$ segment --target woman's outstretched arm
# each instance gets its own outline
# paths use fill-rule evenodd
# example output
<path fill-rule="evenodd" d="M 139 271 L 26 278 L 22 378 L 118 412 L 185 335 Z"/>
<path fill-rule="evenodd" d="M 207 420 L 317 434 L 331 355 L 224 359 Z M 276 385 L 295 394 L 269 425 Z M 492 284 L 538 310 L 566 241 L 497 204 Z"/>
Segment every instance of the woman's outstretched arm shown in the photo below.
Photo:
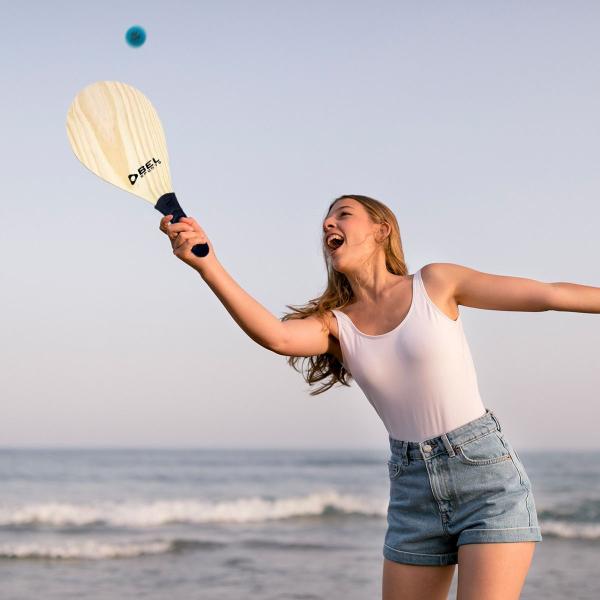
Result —
<path fill-rule="evenodd" d="M 236 322 L 250 338 L 267 349 L 277 352 L 283 340 L 285 331 L 283 323 L 237 284 L 217 259 L 212 246 L 205 233 L 193 218 L 185 217 L 175 224 L 169 224 L 172 214 L 161 218 L 159 229 L 169 237 L 175 255 L 196 270 L 219 299 Z M 204 257 L 198 257 L 191 252 L 191 248 L 198 243 L 209 243 L 209 254 Z"/>
<path fill-rule="evenodd" d="M 432 277 L 444 282 L 453 295 L 457 304 L 470 307 L 494 310 L 521 311 L 546 311 L 550 310 L 589 313 L 600 313 L 600 288 L 565 282 L 548 283 L 526 278 L 497 275 L 482 272 L 453 263 L 431 263 L 425 267 L 432 273 Z"/>
<path fill-rule="evenodd" d="M 284 327 L 282 322 L 249 294 L 232 278 L 217 259 L 209 268 L 199 274 L 212 290 L 232 317 L 248 336 L 260 345 L 272 351 L 277 351 L 283 338 Z"/>
<path fill-rule="evenodd" d="M 566 282 L 555 282 L 550 284 L 552 287 L 549 310 L 578 312 L 583 313 L 600 313 L 600 288 L 596 287 Z"/>

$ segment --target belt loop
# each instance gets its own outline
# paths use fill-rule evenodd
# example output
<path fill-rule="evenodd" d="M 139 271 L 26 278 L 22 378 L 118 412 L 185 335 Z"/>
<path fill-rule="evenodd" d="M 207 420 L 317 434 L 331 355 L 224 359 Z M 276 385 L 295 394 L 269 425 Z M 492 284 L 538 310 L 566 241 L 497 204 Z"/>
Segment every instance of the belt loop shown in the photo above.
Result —
<path fill-rule="evenodd" d="M 454 457 L 455 453 L 451 443 L 450 442 L 446 433 L 442 433 L 440 437 L 444 446 L 450 457 Z"/>
<path fill-rule="evenodd" d="M 409 464 L 408 453 L 408 442 L 406 441 L 402 441 L 402 446 L 401 450 L 402 462 L 403 466 L 407 466 Z"/>
<path fill-rule="evenodd" d="M 491 410 L 488 409 L 490 413 L 490 415 L 495 422 L 497 427 L 497 429 L 501 431 L 501 426 L 498 419 Z"/>

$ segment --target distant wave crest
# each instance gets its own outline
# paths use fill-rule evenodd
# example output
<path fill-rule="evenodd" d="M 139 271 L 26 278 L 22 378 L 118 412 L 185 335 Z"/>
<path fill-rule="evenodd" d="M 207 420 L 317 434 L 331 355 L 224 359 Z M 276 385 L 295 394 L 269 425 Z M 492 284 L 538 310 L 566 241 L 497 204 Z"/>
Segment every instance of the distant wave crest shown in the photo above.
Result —
<path fill-rule="evenodd" d="M 302 496 L 277 499 L 265 499 L 257 497 L 214 502 L 190 499 L 146 501 L 75 503 L 48 502 L 36 503 L 13 507 L 0 506 L 0 528 L 35 528 L 43 526 L 85 528 L 95 526 L 142 528 L 177 523 L 245 523 L 313 516 L 325 517 L 333 515 L 350 514 L 372 517 L 386 516 L 387 501 L 376 501 L 352 495 L 346 495 L 330 490 Z"/>
<path fill-rule="evenodd" d="M 12 506 L 0 505 L 0 529 L 11 531 L 33 531 L 50 528 L 61 533 L 83 533 L 106 529 L 141 529 L 173 524 L 248 523 L 287 519 L 325 519 L 347 516 L 362 518 L 381 518 L 386 516 L 388 499 L 376 499 L 350 494 L 341 494 L 333 489 L 301 496 L 282 498 L 267 498 L 253 497 L 214 502 L 195 499 L 144 500 L 119 502 L 99 501 L 91 503 L 46 502 Z M 555 507 L 537 511 L 543 536 L 568 539 L 600 540 L 599 502 L 595 500 L 589 500 L 569 509 Z M 110 544 L 93 546 L 90 554 L 135 553 L 166 552 L 177 548 L 161 542 L 156 545 L 128 545 L 122 548 Z M 10 557 L 13 552 L 35 556 L 36 547 L 19 545 L 17 551 L 11 546 L 0 549 L 0 557 Z M 76 552 L 87 552 L 83 547 Z M 68 555 L 69 549 L 61 547 Z"/>
<path fill-rule="evenodd" d="M 32 559 L 98 559 L 136 557 L 146 554 L 159 554 L 169 551 L 173 545 L 169 542 L 113 543 L 94 540 L 87 540 L 74 542 L 58 542 L 53 544 L 31 543 L 7 544 L 0 544 L 0 559 L 21 559 L 25 558 Z"/>
<path fill-rule="evenodd" d="M 134 558 L 145 555 L 172 553 L 179 553 L 202 550 L 211 550 L 232 544 L 227 542 L 208 540 L 175 538 L 170 540 L 137 540 L 103 541 L 95 539 L 29 543 L 0 544 L 0 559 L 56 559 L 60 560 L 79 559 L 92 560 Z M 273 549 L 279 551 L 310 552 L 316 550 L 335 549 L 339 546 L 322 544 L 259 538 L 234 541 L 236 548 L 261 549 Z M 231 566 L 239 566 L 240 558 L 227 558 L 227 564 Z M 242 563 L 248 559 L 241 559 Z"/>

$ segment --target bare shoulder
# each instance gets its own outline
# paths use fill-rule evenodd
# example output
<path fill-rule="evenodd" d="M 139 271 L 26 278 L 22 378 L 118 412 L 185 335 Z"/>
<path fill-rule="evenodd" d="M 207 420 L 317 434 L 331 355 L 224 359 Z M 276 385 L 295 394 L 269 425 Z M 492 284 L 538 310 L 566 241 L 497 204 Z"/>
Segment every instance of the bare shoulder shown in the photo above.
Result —
<path fill-rule="evenodd" d="M 337 340 L 338 336 L 338 331 L 337 320 L 335 316 L 331 310 L 327 308 L 321 316 L 315 313 L 303 318 L 305 320 L 314 321 L 319 323 L 322 327 L 324 325 L 327 329 L 328 335 L 333 335 Z"/>
<path fill-rule="evenodd" d="M 341 348 L 339 341 L 339 331 L 336 317 L 331 310 L 326 310 L 323 316 L 323 319 L 328 330 L 328 344 L 327 353 L 334 355 L 338 359 L 340 363 L 343 363 L 343 358 Z"/>
<path fill-rule="evenodd" d="M 456 282 L 470 269 L 462 265 L 454 263 L 437 262 L 435 263 L 429 263 L 423 266 L 421 270 L 424 282 L 431 283 L 431 285 L 436 287 L 443 286 L 453 288 L 456 286 Z"/>
<path fill-rule="evenodd" d="M 428 263 L 421 268 L 421 274 L 423 275 L 423 279 L 427 279 L 430 281 L 438 281 L 447 280 L 451 278 L 455 268 L 460 266 L 453 263 L 434 262 L 436 263 Z"/>
<path fill-rule="evenodd" d="M 464 271 L 466 267 L 453 263 L 445 263 L 437 262 L 435 263 L 428 263 L 421 268 L 421 277 L 427 293 L 432 301 L 450 318 L 453 320 L 457 319 L 459 315 L 458 304 L 456 297 L 456 285 Z"/>
<path fill-rule="evenodd" d="M 337 321 L 335 316 L 331 310 L 327 310 L 324 315 L 325 322 L 329 331 L 329 334 L 334 336 L 337 340 L 339 337 Z"/>

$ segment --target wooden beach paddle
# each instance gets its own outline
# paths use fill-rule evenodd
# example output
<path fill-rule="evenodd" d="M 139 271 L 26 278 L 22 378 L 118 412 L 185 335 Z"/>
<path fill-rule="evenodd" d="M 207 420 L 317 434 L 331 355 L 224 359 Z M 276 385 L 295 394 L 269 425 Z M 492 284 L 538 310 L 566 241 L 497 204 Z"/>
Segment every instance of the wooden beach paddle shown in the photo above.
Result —
<path fill-rule="evenodd" d="M 172 223 L 177 223 L 182 217 L 186 217 L 172 189 L 167 148 L 163 129 L 157 113 L 151 103 L 139 90 L 125 83 L 114 81 L 99 81 L 89 85 L 77 94 L 68 111 L 66 123 L 67 135 L 74 153 L 82 164 L 102 179 L 149 202 L 164 215 L 173 214 Z M 208 243 L 194 245 L 192 252 L 200 258 L 210 253 Z"/>

